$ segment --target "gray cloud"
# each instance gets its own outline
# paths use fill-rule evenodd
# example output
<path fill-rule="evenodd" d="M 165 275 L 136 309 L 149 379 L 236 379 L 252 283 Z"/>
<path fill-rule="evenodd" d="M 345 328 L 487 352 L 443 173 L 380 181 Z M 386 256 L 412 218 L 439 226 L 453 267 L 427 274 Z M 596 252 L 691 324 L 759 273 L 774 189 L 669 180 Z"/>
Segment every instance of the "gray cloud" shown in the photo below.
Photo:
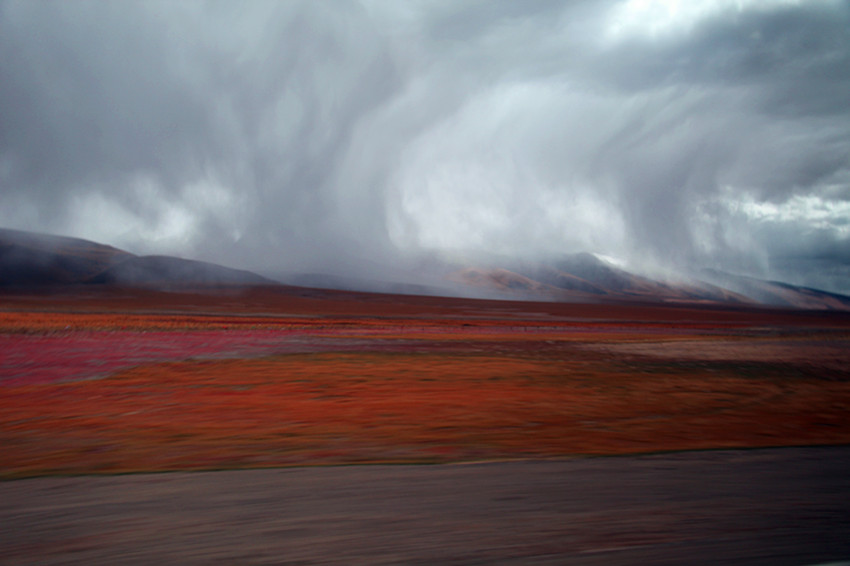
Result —
<path fill-rule="evenodd" d="M 846 2 L 683 2 L 672 12 L 664 4 L 611 2 L 258 2 L 242 5 L 225 2 L 31 2 L 0 0 L 0 224 L 87 237 L 139 251 L 178 253 L 266 272 L 309 270 L 368 275 L 377 270 L 407 269 L 429 254 L 541 256 L 584 249 L 617 256 L 643 268 L 710 266 L 768 276 L 778 275 L 848 293 L 850 184 L 850 9 Z"/>

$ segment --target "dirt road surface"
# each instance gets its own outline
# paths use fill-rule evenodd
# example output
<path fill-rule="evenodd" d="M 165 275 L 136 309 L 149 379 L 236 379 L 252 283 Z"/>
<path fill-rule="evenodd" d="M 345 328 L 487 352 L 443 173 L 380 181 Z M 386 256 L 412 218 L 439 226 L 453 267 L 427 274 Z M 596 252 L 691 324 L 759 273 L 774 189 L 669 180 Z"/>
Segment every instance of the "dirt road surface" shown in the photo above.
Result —
<path fill-rule="evenodd" d="M 736 451 L 715 451 L 643 456 L 429 466 L 357 466 L 25 479 L 0 483 L 0 565 L 148 565 L 152 564 L 377 565 L 539 565 L 700 564 L 803 565 L 850 562 L 850 446 Z"/>

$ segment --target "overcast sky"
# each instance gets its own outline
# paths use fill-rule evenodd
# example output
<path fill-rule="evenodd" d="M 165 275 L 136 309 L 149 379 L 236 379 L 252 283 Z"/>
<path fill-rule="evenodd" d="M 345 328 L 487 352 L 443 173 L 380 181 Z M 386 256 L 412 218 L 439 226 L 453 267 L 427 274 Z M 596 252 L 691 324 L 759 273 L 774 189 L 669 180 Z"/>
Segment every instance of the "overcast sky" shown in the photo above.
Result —
<path fill-rule="evenodd" d="M 406 1 L 389 0 L 65 2 L 0 0 L 0 226 L 83 237 L 144 253 L 170 253 L 264 271 L 321 271 L 366 275 L 385 266 L 416 266 L 428 257 L 541 257 L 584 250 L 605 254 L 645 269 L 708 266 L 850 292 L 850 7 L 848 0 Z"/>

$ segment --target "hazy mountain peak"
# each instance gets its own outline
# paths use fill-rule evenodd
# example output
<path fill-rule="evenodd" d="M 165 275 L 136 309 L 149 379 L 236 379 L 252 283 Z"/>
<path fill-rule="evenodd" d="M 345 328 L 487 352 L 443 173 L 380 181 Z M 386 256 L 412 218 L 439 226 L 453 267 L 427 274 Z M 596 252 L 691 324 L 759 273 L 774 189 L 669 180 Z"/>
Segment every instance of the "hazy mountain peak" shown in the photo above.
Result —
<path fill-rule="evenodd" d="M 138 256 L 112 247 L 81 239 L 12 230 L 0 229 L 0 286 L 37 286 L 91 284 L 104 284 L 138 286 L 213 285 L 249 285 L 272 284 L 276 282 L 250 272 L 233 269 L 215 264 L 166 256 Z"/>
<path fill-rule="evenodd" d="M 342 281 L 361 290 L 423 294 L 469 295 L 456 285 L 478 290 L 471 295 L 557 301 L 609 301 L 687 303 L 760 303 L 811 309 L 831 309 L 850 310 L 850 297 L 775 281 L 768 281 L 712 270 L 702 270 L 697 277 L 675 283 L 658 281 L 620 268 L 593 253 L 576 253 L 562 256 L 552 261 L 523 261 L 504 266 L 490 264 L 486 267 L 469 265 L 457 269 L 446 277 L 455 287 L 401 286 L 385 281 L 322 279 L 327 286 L 340 285 Z M 211 263 L 166 256 L 139 256 L 108 246 L 80 239 L 0 229 L 0 286 L 31 287 L 58 285 L 114 285 L 171 288 L 186 286 L 270 285 L 276 282 L 251 272 L 234 269 Z M 305 274 L 307 285 L 312 280 Z"/>

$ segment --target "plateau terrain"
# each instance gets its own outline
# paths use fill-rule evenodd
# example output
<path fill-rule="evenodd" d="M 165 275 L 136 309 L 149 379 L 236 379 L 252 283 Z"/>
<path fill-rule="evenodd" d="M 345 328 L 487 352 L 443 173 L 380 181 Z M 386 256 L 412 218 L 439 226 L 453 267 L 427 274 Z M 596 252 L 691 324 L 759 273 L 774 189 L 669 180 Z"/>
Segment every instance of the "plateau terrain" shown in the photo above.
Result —
<path fill-rule="evenodd" d="M 189 565 L 216 561 L 262 564 L 287 558 L 302 563 L 564 564 L 688 563 L 807 564 L 847 558 L 847 446 L 850 442 L 850 321 L 841 296 L 812 293 L 812 308 L 766 305 L 718 286 L 676 287 L 623 272 L 586 255 L 554 267 L 529 266 L 520 271 L 471 269 L 461 273 L 468 281 L 548 294 L 549 301 L 484 299 L 361 292 L 282 285 L 252 273 L 177 258 L 141 257 L 86 241 L 5 231 L 0 249 L 0 467 L 0 521 L 14 527 L 0 535 L 0 548 L 8 564 L 111 563 L 141 564 L 170 555 Z M 388 468 L 376 465 L 466 464 L 470 467 Z M 809 291 L 760 281 L 759 288 L 786 289 L 792 298 Z M 510 516 L 526 525 L 502 537 Z M 281 534 L 266 538 L 261 523 Z M 158 528 L 177 534 L 161 539 Z"/>

